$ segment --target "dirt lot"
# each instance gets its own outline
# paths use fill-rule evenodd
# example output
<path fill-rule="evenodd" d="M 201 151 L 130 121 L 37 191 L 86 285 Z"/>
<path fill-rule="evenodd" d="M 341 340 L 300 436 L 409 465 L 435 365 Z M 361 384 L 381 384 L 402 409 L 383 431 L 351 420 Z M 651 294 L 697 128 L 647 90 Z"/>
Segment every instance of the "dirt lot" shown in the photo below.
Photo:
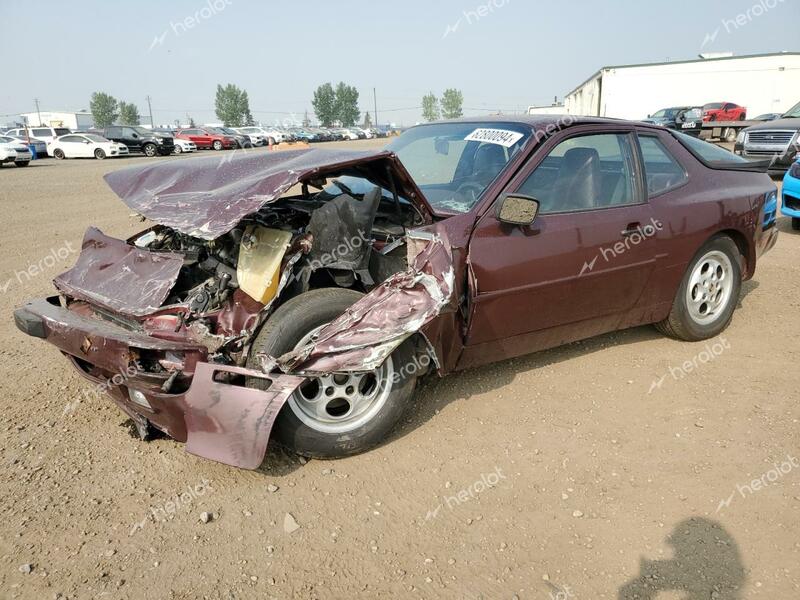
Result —
<path fill-rule="evenodd" d="M 423 384 L 413 418 L 384 446 L 368 454 L 334 462 L 301 462 L 272 449 L 260 472 L 243 471 L 190 456 L 168 438 L 145 443 L 130 436 L 123 415 L 82 380 L 53 348 L 20 334 L 10 313 L 27 299 L 51 293 L 51 278 L 73 262 L 85 228 L 94 223 L 109 235 L 126 236 L 142 228 L 102 182 L 102 173 L 152 159 L 133 158 L 102 161 L 38 161 L 26 169 L 0 169 L 0 340 L 0 598 L 222 599 L 267 598 L 502 598 L 574 600 L 612 598 L 686 599 L 765 598 L 782 600 L 800 597 L 800 394 L 792 365 L 800 364 L 799 318 L 800 238 L 782 218 L 778 246 L 762 260 L 728 332 L 710 345 L 667 340 L 646 326 Z"/>

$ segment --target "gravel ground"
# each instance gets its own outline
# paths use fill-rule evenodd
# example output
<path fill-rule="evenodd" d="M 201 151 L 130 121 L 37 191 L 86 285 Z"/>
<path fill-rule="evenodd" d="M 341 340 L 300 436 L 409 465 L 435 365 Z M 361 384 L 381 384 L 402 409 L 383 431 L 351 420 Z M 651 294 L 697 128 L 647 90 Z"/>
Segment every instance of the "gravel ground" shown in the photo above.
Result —
<path fill-rule="evenodd" d="M 150 160 L 192 160 L 192 157 L 159 159 L 37 161 L 26 169 L 0 168 L 0 340 L 0 597 L 33 599 L 362 598 L 679 599 L 800 598 L 800 461 L 797 383 L 789 367 L 800 362 L 799 235 L 781 218 L 778 246 L 761 261 L 729 329 L 710 345 L 675 342 L 644 326 L 422 384 L 413 415 L 389 443 L 368 454 L 334 462 L 302 461 L 273 449 L 259 472 L 242 471 L 192 456 L 168 438 L 144 443 L 131 436 L 123 415 L 79 377 L 54 348 L 18 333 L 10 313 L 27 299 L 51 293 L 51 278 L 73 263 L 85 228 L 93 223 L 110 235 L 126 236 L 142 228 L 104 184 L 102 173 Z M 351 142 L 361 148 L 381 142 Z M 698 367 L 681 371 L 686 360 Z"/>

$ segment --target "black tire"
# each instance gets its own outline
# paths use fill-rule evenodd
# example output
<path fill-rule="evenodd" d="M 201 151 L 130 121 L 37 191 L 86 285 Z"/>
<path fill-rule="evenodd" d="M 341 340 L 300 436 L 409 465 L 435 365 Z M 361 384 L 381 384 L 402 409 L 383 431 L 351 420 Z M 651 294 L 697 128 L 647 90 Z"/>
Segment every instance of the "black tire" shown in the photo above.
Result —
<path fill-rule="evenodd" d="M 105 159 L 106 155 L 105 151 L 100 148 L 98 148 L 94 151 L 94 155 L 96 159 L 101 160 Z"/>
<path fill-rule="evenodd" d="M 151 143 L 143 145 L 143 150 L 144 154 L 148 157 L 155 157 L 158 152 L 156 145 Z"/>
<path fill-rule="evenodd" d="M 711 239 L 703 245 L 690 263 L 677 292 L 671 311 L 667 319 L 655 325 L 658 331 L 670 337 L 686 341 L 699 341 L 715 337 L 727 328 L 739 301 L 742 281 L 741 274 L 741 269 L 743 258 L 736 244 L 729 236 L 720 235 Z M 730 262 L 732 287 L 727 303 L 712 322 L 705 324 L 698 323 L 690 314 L 687 299 L 688 287 L 695 269 L 710 252 L 719 252 L 727 256 Z"/>
<path fill-rule="evenodd" d="M 65 155 L 62 149 L 55 149 L 53 152 L 53 157 L 58 160 L 62 160 L 65 159 Z"/>
<path fill-rule="evenodd" d="M 31 161 L 15 161 L 16 162 L 14 164 L 18 167 L 25 167 L 29 166 L 30 162 Z"/>
<path fill-rule="evenodd" d="M 212 148 L 217 151 L 219 151 L 223 149 L 223 143 L 219 140 L 214 140 L 212 144 Z"/>
<path fill-rule="evenodd" d="M 175 153 L 177 154 L 181 154 L 183 151 L 181 146 L 179 145 L 175 145 L 174 150 Z"/>
<path fill-rule="evenodd" d="M 745 114 L 740 114 L 738 120 L 740 121 L 744 121 L 746 118 Z"/>
<path fill-rule="evenodd" d="M 800 218 L 794 217 L 793 216 L 791 223 L 792 229 L 795 230 L 800 230 Z"/>
<path fill-rule="evenodd" d="M 391 356 L 394 372 L 387 397 L 380 406 L 380 410 L 365 422 L 346 432 L 325 432 L 308 425 L 298 417 L 288 400 L 277 417 L 272 436 L 281 444 L 297 454 L 314 458 L 327 459 L 339 458 L 367 451 L 384 441 L 403 416 L 411 401 L 416 381 L 416 369 L 402 368 L 406 365 L 414 365 L 414 346 L 410 339 L 397 348 Z M 315 329 L 332 321 L 363 296 L 359 293 L 351 290 L 335 288 L 327 288 L 307 292 L 290 300 L 277 309 L 259 333 L 253 345 L 248 362 L 248 367 L 257 368 L 255 355 L 259 353 L 279 356 L 293 349 L 308 334 Z M 249 387 L 263 387 L 265 381 L 258 379 L 248 381 Z"/>

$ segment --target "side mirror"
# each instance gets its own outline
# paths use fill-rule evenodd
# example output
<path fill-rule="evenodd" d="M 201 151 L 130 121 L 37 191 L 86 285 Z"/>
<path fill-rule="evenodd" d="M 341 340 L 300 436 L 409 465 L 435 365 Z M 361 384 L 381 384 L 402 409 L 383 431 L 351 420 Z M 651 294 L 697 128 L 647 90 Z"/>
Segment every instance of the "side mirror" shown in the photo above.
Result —
<path fill-rule="evenodd" d="M 132 138 L 136 139 L 137 138 L 139 137 L 138 134 L 134 133 L 132 134 Z"/>
<path fill-rule="evenodd" d="M 649 114 L 648 113 L 647 118 L 651 118 L 651 116 L 653 115 Z"/>
<path fill-rule="evenodd" d="M 529 225 L 533 223 L 539 211 L 539 201 L 533 197 L 517 194 L 505 194 L 501 196 L 496 208 L 496 216 L 499 221 L 510 224 L 519 225 Z"/>

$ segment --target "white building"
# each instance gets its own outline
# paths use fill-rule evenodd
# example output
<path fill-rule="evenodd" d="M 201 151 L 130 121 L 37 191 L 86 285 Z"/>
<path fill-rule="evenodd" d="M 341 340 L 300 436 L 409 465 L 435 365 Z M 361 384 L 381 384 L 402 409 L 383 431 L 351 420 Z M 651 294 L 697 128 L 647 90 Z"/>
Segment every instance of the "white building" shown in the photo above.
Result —
<path fill-rule="evenodd" d="M 662 108 L 686 105 L 700 106 L 712 102 L 732 102 L 746 107 L 748 116 L 753 117 L 763 113 L 778 113 L 786 111 L 800 100 L 800 52 L 781 53 L 743 56 L 708 56 L 693 60 L 603 67 L 583 83 L 565 96 L 564 103 L 567 114 L 635 119 L 642 119 Z"/>
<path fill-rule="evenodd" d="M 74 130 L 84 130 L 94 127 L 94 121 L 91 113 L 87 112 L 61 112 L 39 111 L 41 112 L 24 113 L 20 115 L 26 121 L 29 126 L 65 127 Z"/>
<path fill-rule="evenodd" d="M 528 115 L 550 115 L 557 114 L 555 115 L 565 114 L 566 111 L 563 103 L 555 103 L 550 105 L 544 106 L 528 106 Z"/>

